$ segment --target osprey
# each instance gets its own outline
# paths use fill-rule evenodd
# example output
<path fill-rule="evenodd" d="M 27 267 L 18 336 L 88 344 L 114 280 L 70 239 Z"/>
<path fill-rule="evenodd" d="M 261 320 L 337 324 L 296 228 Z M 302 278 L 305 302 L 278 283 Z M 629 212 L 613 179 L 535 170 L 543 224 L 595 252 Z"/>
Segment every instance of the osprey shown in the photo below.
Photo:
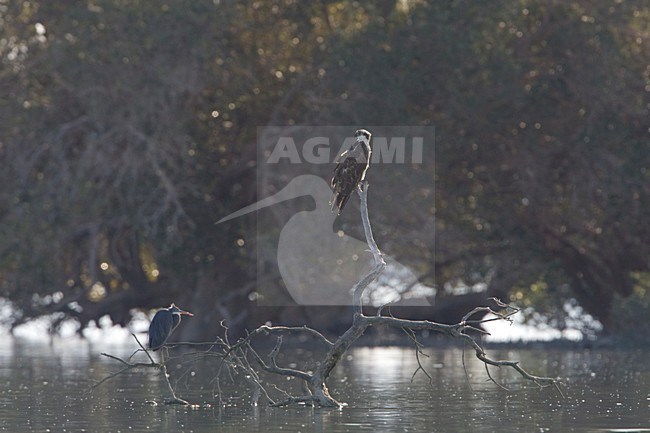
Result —
<path fill-rule="evenodd" d="M 352 194 L 356 189 L 361 187 L 361 183 L 364 179 L 370 163 L 371 149 L 370 143 L 371 137 L 371 133 L 364 129 L 360 129 L 355 132 L 356 140 L 350 147 L 339 156 L 337 165 L 334 170 L 334 174 L 330 184 L 333 191 L 330 201 L 332 212 L 336 211 L 338 216 L 340 215 L 346 203 Z"/>

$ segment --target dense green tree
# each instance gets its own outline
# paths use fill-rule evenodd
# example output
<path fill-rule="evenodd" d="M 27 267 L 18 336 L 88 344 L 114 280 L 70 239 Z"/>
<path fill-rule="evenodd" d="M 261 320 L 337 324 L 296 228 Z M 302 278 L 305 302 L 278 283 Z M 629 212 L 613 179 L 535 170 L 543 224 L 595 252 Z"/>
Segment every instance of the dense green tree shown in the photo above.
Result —
<path fill-rule="evenodd" d="M 14 305 L 13 325 L 37 316 L 53 313 L 58 320 L 74 317 L 82 327 L 106 314 L 116 323 L 127 324 L 133 308 L 152 308 L 175 300 L 201 317 L 186 332 L 213 334 L 211 326 L 224 318 L 239 328 L 287 316 L 281 308 L 259 309 L 252 300 L 257 281 L 255 217 L 234 221 L 227 229 L 213 224 L 218 218 L 255 200 L 257 126 L 286 124 L 436 125 L 435 161 L 413 167 L 406 180 L 401 173 L 373 177 L 373 188 L 387 200 L 370 201 L 382 248 L 417 271 L 423 281 L 439 288 L 433 318 L 453 319 L 470 305 L 446 303 L 454 287 L 484 283 L 489 294 L 520 301 L 564 325 L 564 303 L 572 298 L 609 327 L 616 325 L 611 312 L 619 296 L 640 300 L 621 307 L 642 317 L 637 306 L 647 305 L 649 192 L 650 8 L 642 2 L 514 0 L 504 2 L 348 1 L 295 2 L 288 0 L 257 2 L 184 1 L 167 4 L 130 0 L 0 2 L 0 161 L 0 295 Z"/>

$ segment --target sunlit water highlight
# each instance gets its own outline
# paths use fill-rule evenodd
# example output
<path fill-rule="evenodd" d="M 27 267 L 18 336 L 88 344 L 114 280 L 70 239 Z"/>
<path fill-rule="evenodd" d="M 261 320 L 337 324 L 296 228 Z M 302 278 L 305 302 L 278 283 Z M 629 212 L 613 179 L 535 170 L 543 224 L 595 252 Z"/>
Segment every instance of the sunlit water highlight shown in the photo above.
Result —
<path fill-rule="evenodd" d="M 412 348 L 356 348 L 337 368 L 329 386 L 334 396 L 348 405 L 341 410 L 314 409 L 309 407 L 272 408 L 250 405 L 248 389 L 222 383 L 225 407 L 219 405 L 212 379 L 214 364 L 183 364 L 171 371 L 179 395 L 199 405 L 193 408 L 152 405 L 151 401 L 161 402 L 166 390 L 154 371 L 138 371 L 122 375 L 89 392 L 90 385 L 120 367 L 115 362 L 99 355 L 103 350 L 121 356 L 132 353 L 134 342 L 114 347 L 76 340 L 58 340 L 52 345 L 3 338 L 0 346 L 0 431 L 18 432 L 39 431 L 100 432 L 154 431 L 231 432 L 239 431 L 294 432 L 388 431 L 393 432 L 426 431 L 454 432 L 533 431 L 639 431 L 650 428 L 650 369 L 647 351 L 540 351 L 491 351 L 492 357 L 517 359 L 535 374 L 563 377 L 563 397 L 553 388 L 539 389 L 526 384 L 508 369 L 492 370 L 493 376 L 512 390 L 506 391 L 487 381 L 484 366 L 465 353 L 466 371 L 462 365 L 462 350 L 429 348 L 424 362 L 432 382 L 420 372 L 411 380 L 417 367 Z M 321 356 L 304 349 L 295 361 L 301 366 Z"/>

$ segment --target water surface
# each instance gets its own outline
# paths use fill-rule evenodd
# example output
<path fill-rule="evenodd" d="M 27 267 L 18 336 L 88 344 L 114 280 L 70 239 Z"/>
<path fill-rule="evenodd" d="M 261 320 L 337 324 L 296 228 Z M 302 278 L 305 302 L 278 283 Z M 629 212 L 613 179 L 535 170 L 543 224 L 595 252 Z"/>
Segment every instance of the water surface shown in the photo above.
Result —
<path fill-rule="evenodd" d="M 341 410 L 319 409 L 303 406 L 284 408 L 251 405 L 249 389 L 246 384 L 229 385 L 227 380 L 222 380 L 223 406 L 215 395 L 214 377 L 215 365 L 195 362 L 180 363 L 171 370 L 178 396 L 197 404 L 193 407 L 177 407 L 160 404 L 166 394 L 164 383 L 153 369 L 133 371 L 117 377 L 90 391 L 91 384 L 120 368 L 117 363 L 99 355 L 103 350 L 120 356 L 128 355 L 134 347 L 98 347 L 85 342 L 61 343 L 47 345 L 8 340 L 0 344 L 0 431 L 18 432 L 147 432 L 212 432 L 216 431 L 315 432 L 374 431 L 406 432 L 417 431 L 466 432 L 520 431 L 525 432 L 563 432 L 650 431 L 650 352 L 639 350 L 530 350 L 490 351 L 491 357 L 517 359 L 534 374 L 563 377 L 562 397 L 554 388 L 540 389 L 524 381 L 507 369 L 491 369 L 493 377 L 510 389 L 505 390 L 488 381 L 484 366 L 466 353 L 464 370 L 462 363 L 462 351 L 458 349 L 426 349 L 430 357 L 423 360 L 432 381 L 420 372 L 411 380 L 417 366 L 413 350 L 408 348 L 356 348 L 337 369 L 330 383 L 331 394 L 348 405 Z M 314 354 L 303 350 L 299 364 L 310 361 Z"/>

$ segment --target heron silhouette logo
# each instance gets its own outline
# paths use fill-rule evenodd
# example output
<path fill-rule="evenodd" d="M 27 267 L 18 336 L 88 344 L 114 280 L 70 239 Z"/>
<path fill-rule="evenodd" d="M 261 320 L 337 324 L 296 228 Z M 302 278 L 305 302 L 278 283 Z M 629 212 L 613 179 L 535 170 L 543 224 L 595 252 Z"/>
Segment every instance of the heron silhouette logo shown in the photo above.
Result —
<path fill-rule="evenodd" d="M 262 161 L 258 160 L 258 179 L 268 179 L 271 163 L 275 169 L 273 173 L 289 179 L 278 191 L 217 221 L 218 224 L 301 197 L 310 197 L 314 204 L 313 209 L 296 211 L 284 224 L 279 235 L 277 247 L 277 264 L 286 289 L 295 302 L 300 305 L 351 305 L 351 290 L 355 283 L 372 268 L 372 258 L 365 240 L 357 239 L 333 227 L 338 214 L 331 210 L 329 202 L 332 191 L 328 183 L 323 177 L 313 174 L 298 174 L 294 176 L 276 167 L 296 167 L 295 161 L 289 164 L 278 164 L 277 155 L 288 149 L 286 140 L 276 134 L 275 145 L 270 151 L 262 152 Z M 410 269 L 389 258 L 385 274 L 393 281 L 398 280 L 403 286 L 412 285 L 418 280 Z M 368 290 L 385 294 L 391 291 L 387 282 L 377 281 Z M 411 300 L 409 305 L 429 305 L 425 298 Z M 345 213 L 354 212 L 354 207 L 346 208 Z M 348 134 L 355 132 L 353 127 L 346 130 Z M 372 164 L 368 176 L 372 182 Z M 326 172 L 331 174 L 332 165 Z M 278 145 L 285 148 L 278 151 Z M 290 149 L 287 155 L 295 153 Z M 313 162 L 307 166 L 314 167 Z"/>

